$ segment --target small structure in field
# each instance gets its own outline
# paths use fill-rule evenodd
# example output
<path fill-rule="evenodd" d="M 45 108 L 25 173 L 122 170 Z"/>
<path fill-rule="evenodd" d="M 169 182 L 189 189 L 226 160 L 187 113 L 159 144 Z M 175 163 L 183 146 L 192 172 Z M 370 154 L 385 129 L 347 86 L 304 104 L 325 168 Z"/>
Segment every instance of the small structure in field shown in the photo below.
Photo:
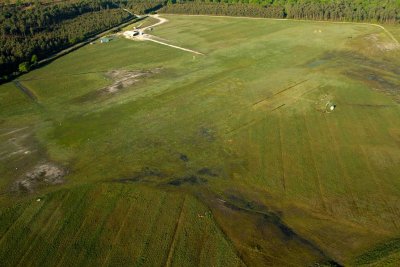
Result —
<path fill-rule="evenodd" d="M 336 104 L 331 101 L 329 101 L 328 103 L 327 101 L 326 108 L 326 112 L 333 112 L 335 110 L 336 106 Z"/>

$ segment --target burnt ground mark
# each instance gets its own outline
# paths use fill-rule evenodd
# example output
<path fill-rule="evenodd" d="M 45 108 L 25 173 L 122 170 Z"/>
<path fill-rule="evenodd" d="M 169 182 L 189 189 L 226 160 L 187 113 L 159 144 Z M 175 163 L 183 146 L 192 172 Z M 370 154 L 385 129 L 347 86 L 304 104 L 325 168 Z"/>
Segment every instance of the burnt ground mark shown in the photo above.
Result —
<path fill-rule="evenodd" d="M 294 229 L 285 224 L 281 217 L 279 213 L 272 211 L 267 207 L 262 204 L 258 203 L 254 201 L 248 201 L 242 198 L 235 195 L 229 195 L 224 202 L 224 206 L 232 210 L 249 213 L 260 217 L 262 221 L 261 224 L 269 225 L 274 226 L 279 230 L 282 235 L 284 240 L 295 240 L 314 251 L 323 256 L 326 260 L 322 264 L 330 266 L 343 266 L 332 259 L 321 250 L 317 245 L 296 233 Z"/>

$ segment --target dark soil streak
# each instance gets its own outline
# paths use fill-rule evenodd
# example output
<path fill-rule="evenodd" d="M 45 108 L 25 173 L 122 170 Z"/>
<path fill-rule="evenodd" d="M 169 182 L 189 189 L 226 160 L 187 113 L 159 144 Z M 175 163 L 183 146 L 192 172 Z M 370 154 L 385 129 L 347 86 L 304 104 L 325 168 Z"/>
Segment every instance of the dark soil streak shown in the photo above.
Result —
<path fill-rule="evenodd" d="M 299 82 L 280 91 L 276 93 L 271 96 L 265 98 L 254 103 L 253 102 L 253 106 L 254 106 L 260 103 L 276 96 L 286 91 L 295 87 L 308 81 L 308 80 L 309 79 L 305 80 Z"/>
<path fill-rule="evenodd" d="M 162 178 L 166 175 L 157 169 L 152 168 L 148 167 L 146 167 L 141 170 L 141 171 L 134 175 L 130 177 L 124 177 L 111 180 L 114 182 L 123 183 L 131 183 L 140 182 L 145 180 L 145 178 L 149 178 L 153 177 L 158 178 Z"/>
<path fill-rule="evenodd" d="M 397 105 L 392 105 L 376 104 L 365 104 L 349 103 L 344 103 L 340 102 L 340 105 L 357 106 L 355 107 L 366 108 L 387 108 L 394 107 Z"/>
<path fill-rule="evenodd" d="M 203 168 L 199 170 L 196 172 L 200 175 L 204 175 L 212 177 L 216 177 L 219 175 L 217 174 L 212 170 L 208 168 Z"/>
<path fill-rule="evenodd" d="M 168 185 L 176 186 L 180 186 L 184 184 L 194 185 L 198 185 L 207 183 L 207 180 L 204 178 L 198 177 L 194 175 L 189 175 L 191 176 L 186 176 L 179 178 L 176 179 L 169 182 L 168 181 Z"/>
<path fill-rule="evenodd" d="M 306 239 L 298 234 L 294 230 L 284 223 L 280 216 L 263 205 L 255 202 L 250 202 L 233 195 L 228 196 L 228 201 L 223 202 L 225 206 L 233 210 L 251 213 L 255 214 L 262 217 L 265 222 L 270 223 L 276 226 L 281 232 L 285 239 L 290 240 L 296 240 L 313 250 L 317 252 L 327 259 L 329 259 L 330 266 L 343 266 L 333 260 L 328 256 L 315 244 L 311 241 Z M 234 204 L 235 201 L 238 204 Z"/>
<path fill-rule="evenodd" d="M 14 82 L 13 82 L 15 86 L 19 89 L 20 89 L 20 91 L 26 95 L 32 100 L 36 102 L 37 102 L 37 98 L 35 94 L 28 88 L 23 85 L 22 84 L 20 81 L 15 80 Z"/>

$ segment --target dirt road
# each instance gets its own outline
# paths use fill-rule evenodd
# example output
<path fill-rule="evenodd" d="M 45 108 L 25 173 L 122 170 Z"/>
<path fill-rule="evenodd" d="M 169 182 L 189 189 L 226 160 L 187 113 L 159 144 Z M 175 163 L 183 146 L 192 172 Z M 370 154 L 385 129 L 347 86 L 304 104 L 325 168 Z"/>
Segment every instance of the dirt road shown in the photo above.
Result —
<path fill-rule="evenodd" d="M 153 28 L 165 23 L 169 21 L 168 20 L 159 16 L 157 13 L 156 15 L 152 15 L 148 16 L 158 20 L 158 22 L 156 23 L 140 29 L 141 33 L 141 34 L 130 38 L 130 39 L 137 40 L 142 40 L 154 42 L 163 45 L 167 46 L 184 51 L 192 53 L 199 55 L 204 55 L 203 53 L 190 49 L 170 44 L 163 41 L 160 41 L 161 38 L 145 33 L 145 31 L 151 28 Z"/>

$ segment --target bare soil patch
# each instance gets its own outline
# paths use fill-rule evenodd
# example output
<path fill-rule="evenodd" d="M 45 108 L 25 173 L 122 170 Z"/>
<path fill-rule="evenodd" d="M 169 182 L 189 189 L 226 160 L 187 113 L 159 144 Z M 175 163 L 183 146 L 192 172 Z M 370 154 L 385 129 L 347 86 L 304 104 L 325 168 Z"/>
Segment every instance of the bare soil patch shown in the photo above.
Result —
<path fill-rule="evenodd" d="M 148 70 L 112 70 L 104 73 L 105 78 L 111 80 L 112 82 L 111 84 L 98 90 L 92 91 L 88 93 L 73 99 L 71 103 L 79 104 L 101 99 L 117 93 L 127 87 L 132 86 L 147 78 L 151 77 L 156 74 L 161 72 L 162 68 L 159 67 L 154 69 Z"/>
<path fill-rule="evenodd" d="M 155 68 L 157 69 L 149 70 L 135 70 L 131 71 L 127 70 L 114 70 L 107 72 L 105 76 L 113 80 L 112 84 L 101 89 L 101 91 L 105 92 L 106 93 L 115 93 L 124 88 L 132 85 L 136 83 L 142 79 L 148 77 L 152 75 L 160 72 L 161 68 Z"/>
<path fill-rule="evenodd" d="M 67 173 L 65 169 L 53 163 L 47 162 L 45 163 L 37 164 L 33 169 L 24 174 L 23 177 L 18 180 L 15 184 L 13 190 L 19 192 L 33 192 L 38 186 L 43 185 L 54 185 L 61 184 L 65 182 L 64 177 Z"/>
<path fill-rule="evenodd" d="M 380 39 L 378 34 L 371 34 L 365 37 L 365 39 L 370 43 L 374 45 L 374 47 L 381 51 L 388 51 L 395 50 L 400 48 L 400 45 L 394 42 L 386 42 Z"/>

